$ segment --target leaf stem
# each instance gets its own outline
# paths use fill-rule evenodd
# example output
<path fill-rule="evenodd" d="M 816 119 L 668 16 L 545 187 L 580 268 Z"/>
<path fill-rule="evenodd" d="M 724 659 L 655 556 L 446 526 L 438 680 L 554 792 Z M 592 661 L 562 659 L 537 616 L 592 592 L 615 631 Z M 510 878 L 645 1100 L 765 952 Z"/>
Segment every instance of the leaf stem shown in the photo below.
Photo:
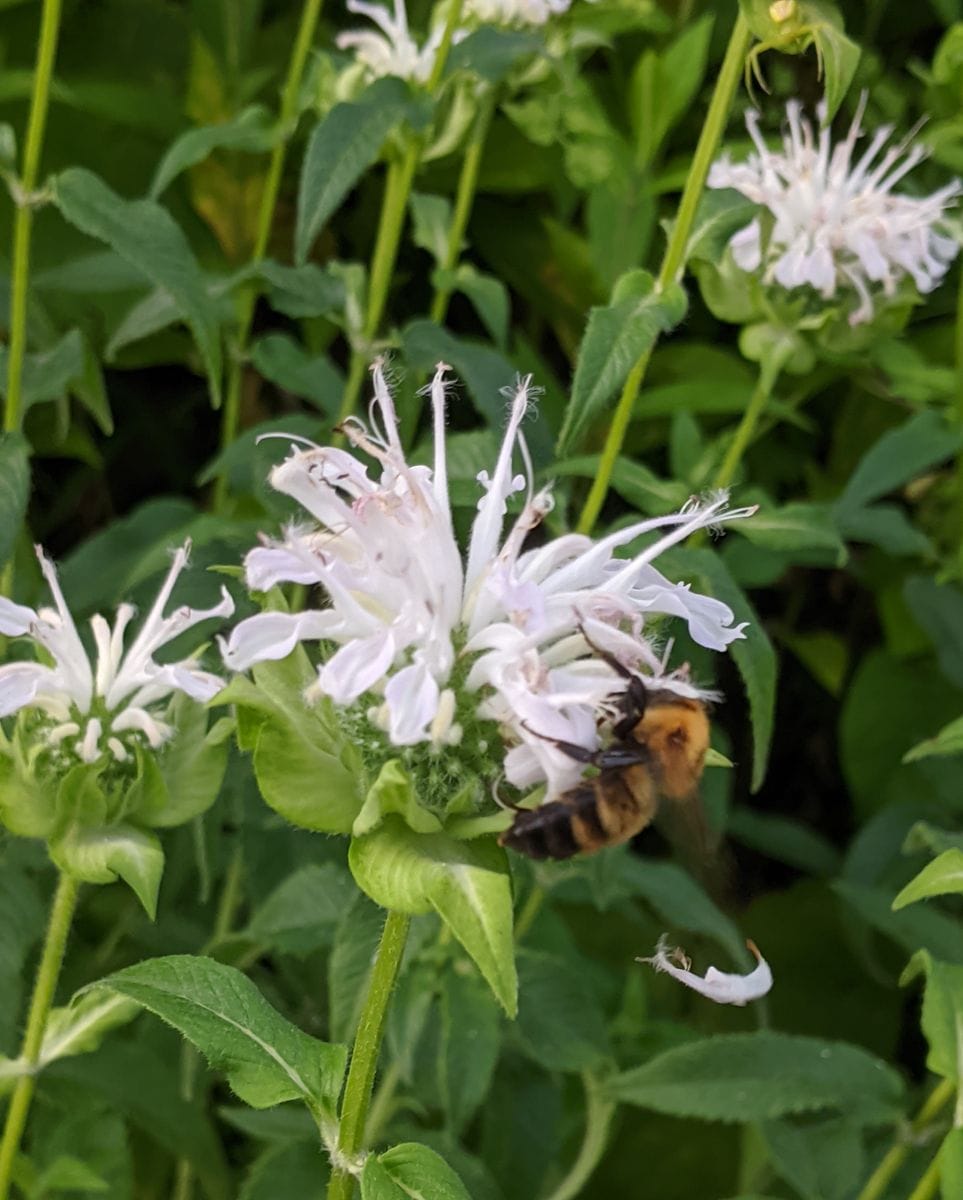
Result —
<path fill-rule="evenodd" d="M 53 900 L 46 937 L 37 971 L 20 1059 L 26 1073 L 19 1077 L 8 1108 L 0 1148 L 0 1200 L 7 1200 L 14 1166 L 36 1085 L 35 1067 L 39 1060 L 48 1017 L 59 977 L 79 890 L 78 882 L 65 873 L 61 873 Z"/>
<path fill-rule="evenodd" d="M 365 1127 L 390 998 L 395 983 L 407 937 L 410 919 L 407 915 L 392 911 L 388 913 L 371 974 L 355 1037 L 341 1108 L 336 1158 L 328 1188 L 327 1200 L 351 1200 L 355 1180 L 350 1169 L 363 1146 Z"/>
<path fill-rule="evenodd" d="M 778 349 L 760 365 L 756 384 L 713 482 L 714 489 L 723 489 L 729 486 L 754 435 L 759 421 L 764 412 L 780 373 L 791 353 L 791 349 Z"/>
<path fill-rule="evenodd" d="M 940 1172 L 939 1155 L 937 1154 L 934 1158 L 907 1200 L 929 1200 L 936 1195 L 940 1182 Z"/>
<path fill-rule="evenodd" d="M 20 430 L 22 423 L 22 378 L 27 335 L 27 307 L 33 206 L 49 102 L 52 74 L 58 39 L 61 13 L 61 0 L 44 0 L 21 176 L 18 185 L 13 236 L 7 385 L 3 427 L 6 432 Z"/>
<path fill-rule="evenodd" d="M 546 1200 L 575 1200 L 598 1164 L 604 1152 L 612 1119 L 616 1110 L 616 1102 L 605 1099 L 601 1094 L 598 1080 L 589 1071 L 583 1071 L 582 1077 L 586 1098 L 586 1119 L 583 1140 L 578 1155 L 565 1177 Z"/>
<path fill-rule="evenodd" d="M 729 41 L 689 170 L 656 283 L 657 290 L 663 290 L 677 279 L 684 266 L 686 252 L 695 217 L 708 173 L 722 137 L 743 70 L 752 35 L 740 8 Z M 577 525 L 578 532 L 590 533 L 606 497 L 612 473 L 625 438 L 652 353 L 651 347 L 643 353 L 630 372 L 623 387 L 601 455 L 599 467 Z"/>
<path fill-rule="evenodd" d="M 294 131 L 294 122 L 304 70 L 320 16 L 322 0 L 305 0 L 282 94 L 280 116 L 281 136 L 271 155 L 259 208 L 252 264 L 260 262 L 266 254 L 285 162 L 288 140 Z M 234 352 L 229 359 L 228 375 L 221 427 L 220 445 L 222 452 L 233 442 L 238 432 L 243 371 L 257 294 L 256 284 L 252 281 L 242 286 L 238 298 L 238 320 Z M 227 496 L 227 474 L 222 471 L 215 484 L 213 504 L 215 511 L 222 512 Z"/>
<path fill-rule="evenodd" d="M 857 1200 L 883 1200 L 888 1193 L 889 1185 L 908 1155 L 911 1143 L 908 1138 L 893 1145 L 884 1157 L 860 1193 Z M 955 1086 L 952 1080 L 943 1079 L 933 1090 L 912 1122 L 910 1129 L 911 1134 L 918 1134 L 928 1125 L 953 1098 Z"/>
<path fill-rule="evenodd" d="M 473 204 L 481 161 L 487 136 L 495 112 L 496 92 L 491 88 L 481 100 L 472 134 L 464 155 L 456 192 L 456 199 L 447 241 L 445 256 L 440 269 L 446 273 L 453 271 L 458 263 L 465 233 Z M 439 324 L 444 322 L 452 292 L 451 286 L 439 286 L 434 295 L 430 311 L 430 319 Z"/>
<path fill-rule="evenodd" d="M 370 346 L 379 329 L 384 311 L 392 273 L 395 265 L 410 194 L 423 149 L 422 137 L 412 135 L 402 157 L 391 162 L 388 169 L 377 236 L 370 266 L 366 310 L 361 332 L 361 344 L 353 349 L 346 383 L 338 418 L 339 424 L 354 411 L 367 369 Z M 449 9 L 443 34 L 426 88 L 429 95 L 434 96 L 442 80 L 456 27 L 461 15 L 463 0 L 454 0 Z"/>

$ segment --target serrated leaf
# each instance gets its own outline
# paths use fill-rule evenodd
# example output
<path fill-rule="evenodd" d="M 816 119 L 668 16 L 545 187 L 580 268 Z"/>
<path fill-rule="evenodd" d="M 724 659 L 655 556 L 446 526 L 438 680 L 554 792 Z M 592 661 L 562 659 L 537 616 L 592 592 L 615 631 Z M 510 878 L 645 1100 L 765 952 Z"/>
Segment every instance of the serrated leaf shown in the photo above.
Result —
<path fill-rule="evenodd" d="M 4 566 L 12 554 L 15 542 L 24 520 L 30 489 L 30 458 L 28 444 L 19 433 L 11 432 L 0 435 L 0 567 Z"/>
<path fill-rule="evenodd" d="M 372 1156 L 366 1161 L 361 1177 L 361 1200 L 462 1200 L 472 1200 L 468 1192 L 456 1173 L 441 1156 L 426 1146 L 418 1143 L 404 1143 L 395 1146 L 376 1157 Z"/>
<path fill-rule="evenodd" d="M 339 412 L 344 383 L 339 373 L 334 367 L 326 354 L 312 355 L 290 335 L 274 332 L 257 339 L 251 348 L 251 363 L 263 377 L 283 390 L 310 401 L 327 417 L 332 418 Z"/>
<path fill-rule="evenodd" d="M 511 883 L 504 851 L 487 837 L 464 841 L 438 834 L 416 834 L 398 816 L 388 815 L 377 829 L 361 838 L 353 838 L 348 861 L 359 887 L 383 908 L 414 914 L 436 910 L 474 961 L 510 1017 L 516 1013 L 517 985 L 514 954 Z"/>
<path fill-rule="evenodd" d="M 881 888 L 871 887 L 845 880 L 838 880 L 831 886 L 867 923 L 895 941 L 910 955 L 922 947 L 938 958 L 950 962 L 963 963 L 963 943 L 957 921 L 937 909 L 927 906 L 911 907 L 895 913 L 892 909 L 893 894 Z"/>
<path fill-rule="evenodd" d="M 601 1065 L 611 1054 L 604 1013 L 589 979 L 569 959 L 523 948 L 518 951 L 519 1005 L 516 1032 L 527 1055 L 548 1070 L 579 1071 Z"/>
<path fill-rule="evenodd" d="M 605 1086 L 605 1092 L 614 1099 L 677 1116 L 727 1122 L 749 1122 L 806 1112 L 837 1109 L 862 1124 L 886 1124 L 900 1115 L 903 1090 L 901 1079 L 891 1067 L 858 1046 L 763 1031 L 749 1034 L 722 1035 L 669 1050 L 643 1066 L 614 1077 Z"/>
<path fill-rule="evenodd" d="M 329 943 L 355 892 L 350 876 L 343 866 L 332 863 L 306 865 L 287 877 L 267 898 L 251 917 L 246 934 L 255 941 L 263 942 L 284 952 L 305 955 Z"/>
<path fill-rule="evenodd" d="M 64 218 L 88 235 L 109 244 L 120 256 L 143 272 L 146 278 L 169 293 L 192 331 L 204 363 L 213 405 L 220 405 L 222 360 L 219 330 L 210 310 L 202 273 L 184 234 L 167 211 L 152 200 L 124 200 L 94 174 L 82 168 L 68 168 L 53 179 L 53 199 Z"/>
<path fill-rule="evenodd" d="M 686 313 L 686 297 L 682 288 L 674 284 L 662 291 L 657 291 L 654 278 L 644 271 L 635 271 L 616 282 L 612 301 L 608 306 L 592 308 L 579 350 L 571 396 L 558 442 L 558 450 L 561 455 L 575 445 L 592 421 L 597 418 L 620 389 L 639 358 L 653 347 L 659 336 L 679 323 Z"/>
<path fill-rule="evenodd" d="M 329 1172 L 328 1165 L 323 1149 L 316 1141 L 307 1140 L 294 1143 L 271 1147 L 258 1157 L 248 1170 L 238 1194 L 238 1200 L 324 1200 Z"/>
<path fill-rule="evenodd" d="M 52 1009 L 48 1017 L 38 1061 L 39 1066 L 43 1067 L 59 1059 L 96 1050 L 107 1033 L 130 1022 L 139 1011 L 137 1004 L 122 996 L 93 992 L 83 992 L 74 997 L 68 1006 Z"/>
<path fill-rule="evenodd" d="M 167 150 L 156 168 L 148 193 L 155 201 L 179 174 L 207 158 L 214 150 L 222 149 L 255 153 L 271 149 L 280 136 L 268 109 L 259 105 L 252 105 L 242 110 L 230 119 L 221 123 L 191 129 L 180 135 Z"/>
<path fill-rule="evenodd" d="M 842 28 L 828 22 L 817 25 L 813 32 L 813 39 L 819 59 L 824 81 L 824 93 L 827 107 L 826 122 L 833 120 L 851 84 L 858 66 L 861 53 L 859 45 L 846 36 Z"/>
<path fill-rule="evenodd" d="M 934 959 L 926 950 L 920 950 L 914 955 L 899 981 L 904 985 L 922 973 L 925 977 L 921 1024 L 929 1049 L 926 1066 L 934 1073 L 948 1079 L 959 1080 L 963 1069 L 963 965 L 944 963 Z"/>
<path fill-rule="evenodd" d="M 147 960 L 109 976 L 93 987 L 127 996 L 171 1025 L 200 1050 L 214 1068 L 223 1070 L 236 1095 L 254 1108 L 262 1108 L 300 1098 L 317 1116 L 333 1111 L 340 1089 L 346 1062 L 347 1048 L 318 1041 L 296 1028 L 270 1006 L 252 982 L 235 969 L 208 958 L 178 955 Z"/>
<path fill-rule="evenodd" d="M 810 503 L 796 503 L 777 508 L 764 508 L 748 520 L 734 522 L 732 528 L 752 543 L 779 551 L 823 551 L 834 565 L 841 566 L 846 560 L 846 548 L 839 532 L 830 506 Z"/>
<path fill-rule="evenodd" d="M 438 1046 L 438 1082 L 447 1124 L 457 1134 L 471 1119 L 487 1095 L 501 1046 L 501 1026 L 500 1011 L 490 991 L 478 974 L 463 962 L 455 962 L 442 978 L 440 1004 L 440 1036 Z"/>
<path fill-rule="evenodd" d="M 949 756 L 963 753 L 963 715 L 945 726 L 933 737 L 919 743 L 904 755 L 903 762 L 907 763 L 931 756 Z"/>
<path fill-rule="evenodd" d="M 948 849 L 927 865 L 901 890 L 891 904 L 895 911 L 924 898 L 954 893 L 963 893 L 963 851 L 956 849 Z"/>
<path fill-rule="evenodd" d="M 406 114 L 409 92 L 403 81 L 395 77 L 385 77 L 372 84 L 357 101 L 336 104 L 314 129 L 308 141 L 300 179 L 295 237 L 295 258 L 299 265 L 305 262 L 315 237 L 365 171 L 373 166 L 390 131 Z"/>
<path fill-rule="evenodd" d="M 925 410 L 908 419 L 904 424 L 884 434 L 863 457 L 836 504 L 837 511 L 848 515 L 914 479 L 927 470 L 952 456 L 963 442 L 963 431 L 949 425 L 941 413 L 934 410 Z"/>

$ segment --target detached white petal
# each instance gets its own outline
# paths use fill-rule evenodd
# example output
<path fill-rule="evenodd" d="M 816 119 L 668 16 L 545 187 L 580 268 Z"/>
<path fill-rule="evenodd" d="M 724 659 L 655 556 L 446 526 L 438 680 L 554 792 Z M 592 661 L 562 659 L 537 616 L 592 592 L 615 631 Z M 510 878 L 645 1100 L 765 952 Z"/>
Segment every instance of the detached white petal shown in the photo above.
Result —
<path fill-rule="evenodd" d="M 689 970 L 688 960 L 679 949 L 669 950 L 666 935 L 658 942 L 654 956 L 636 960 L 651 965 L 658 972 L 665 972 L 686 986 L 717 1003 L 742 1006 L 767 994 L 772 987 L 773 979 L 770 968 L 753 941 L 746 942 L 757 961 L 757 967 L 749 974 L 725 973 L 710 965 L 703 978 Z"/>

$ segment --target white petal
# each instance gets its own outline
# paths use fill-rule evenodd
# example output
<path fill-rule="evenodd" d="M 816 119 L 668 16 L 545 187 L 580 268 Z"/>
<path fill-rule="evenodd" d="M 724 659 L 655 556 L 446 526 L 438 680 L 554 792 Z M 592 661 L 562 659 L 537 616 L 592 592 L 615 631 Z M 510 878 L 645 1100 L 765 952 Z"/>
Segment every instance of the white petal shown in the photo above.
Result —
<path fill-rule="evenodd" d="M 745 623 L 734 625 L 735 615 L 727 605 L 717 599 L 694 592 L 685 584 L 672 584 L 666 581 L 650 584 L 633 591 L 632 595 L 642 609 L 681 617 L 686 620 L 690 635 L 699 645 L 718 651 L 725 650 L 732 641 L 744 638 Z"/>
<path fill-rule="evenodd" d="M 27 662 L 16 662 L 0 667 L 0 717 L 5 717 L 30 704 L 35 698 L 39 689 L 45 684 L 56 686 L 57 674 L 48 667 L 39 664 Z"/>
<path fill-rule="evenodd" d="M 439 688 L 437 682 L 423 664 L 412 664 L 397 672 L 388 682 L 385 688 L 385 700 L 389 710 L 388 732 L 391 741 L 397 745 L 409 745 L 425 740 L 428 736 L 428 728 L 436 714 L 439 702 Z"/>
<path fill-rule="evenodd" d="M 389 628 L 366 638 L 353 640 L 340 648 L 319 670 L 318 687 L 337 703 L 349 703 L 368 690 L 385 675 L 393 660 L 396 652 L 395 640 Z"/>
<path fill-rule="evenodd" d="M 4 597 L 0 597 L 0 635 L 9 637 L 18 636 L 28 633 L 37 619 L 36 611 L 25 606 L 19 605 Z"/>
<path fill-rule="evenodd" d="M 689 988 L 718 1003 L 742 1006 L 767 994 L 773 985 L 771 969 L 752 941 L 747 943 L 757 960 L 758 965 L 753 971 L 746 975 L 721 972 L 714 967 L 709 967 L 704 978 L 675 963 L 664 936 L 659 942 L 654 956 L 637 960 L 651 964 L 657 972 L 665 972 Z"/>
<path fill-rule="evenodd" d="M 223 660 L 228 667 L 236 671 L 243 671 L 260 661 L 284 659 L 301 640 L 315 640 L 330 637 L 341 623 L 337 615 L 330 611 L 309 610 L 299 613 L 264 612 L 243 620 L 233 629 L 227 639 L 218 638 Z"/>

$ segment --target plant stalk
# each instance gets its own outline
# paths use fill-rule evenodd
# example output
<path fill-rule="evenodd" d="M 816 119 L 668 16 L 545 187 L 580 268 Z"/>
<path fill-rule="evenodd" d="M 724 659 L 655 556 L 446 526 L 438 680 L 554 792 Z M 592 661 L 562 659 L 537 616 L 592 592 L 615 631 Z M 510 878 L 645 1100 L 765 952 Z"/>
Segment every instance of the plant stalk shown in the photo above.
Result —
<path fill-rule="evenodd" d="M 931 1162 L 907 1200 L 930 1200 L 937 1195 L 940 1183 L 940 1175 L 939 1154 Z"/>
<path fill-rule="evenodd" d="M 282 136 L 272 151 L 259 208 L 252 264 L 260 262 L 266 254 L 285 162 L 288 139 L 292 132 L 304 70 L 320 16 L 322 0 L 305 0 L 282 94 L 280 117 Z M 235 351 L 230 357 L 221 426 L 220 447 L 223 452 L 233 441 L 238 433 L 243 372 L 258 288 L 252 280 L 241 288 L 238 298 L 238 321 Z M 215 511 L 222 512 L 227 496 L 227 475 L 222 472 L 216 481 L 213 502 Z"/>
<path fill-rule="evenodd" d="M 602 1097 L 598 1081 L 590 1072 L 584 1071 L 582 1075 L 586 1098 L 586 1120 L 583 1141 L 575 1161 L 563 1180 L 546 1200 L 574 1200 L 580 1193 L 601 1159 L 605 1149 L 609 1128 L 616 1109 L 616 1103 Z"/>
<path fill-rule="evenodd" d="M 14 1166 L 36 1086 L 35 1068 L 39 1060 L 48 1017 L 59 977 L 79 890 L 78 881 L 61 872 L 52 905 L 47 932 L 36 976 L 20 1058 L 26 1073 L 18 1078 L 7 1112 L 0 1148 L 0 1200 L 7 1200 Z"/>
<path fill-rule="evenodd" d="M 909 1152 L 910 1144 L 909 1138 L 892 1146 L 873 1173 L 856 1200 L 883 1200 L 888 1194 L 889 1185 L 901 1167 Z M 917 1134 L 927 1127 L 941 1111 L 953 1098 L 955 1086 L 952 1080 L 943 1079 L 933 1090 L 911 1123 L 911 1134 Z"/>
<path fill-rule="evenodd" d="M 956 416 L 959 423 L 963 427 L 963 267 L 960 272 L 956 311 L 954 343 L 956 375 Z M 956 477 L 957 493 L 956 502 L 958 515 L 960 544 L 958 554 L 959 573 L 963 574 L 963 449 L 957 457 Z"/>
<path fill-rule="evenodd" d="M 694 221 L 709 170 L 720 143 L 743 71 L 743 66 L 752 36 L 740 8 L 735 22 L 683 190 L 676 219 L 672 228 L 655 287 L 660 291 L 676 281 L 684 266 L 686 252 Z M 626 379 L 603 447 L 598 470 L 577 525 L 577 530 L 582 533 L 591 532 L 606 497 L 614 466 L 620 452 L 653 351 L 651 347 L 641 355 Z"/>
<path fill-rule="evenodd" d="M 445 256 L 440 268 L 446 273 L 453 271 L 458 262 L 475 195 L 479 171 L 488 132 L 494 115 L 496 98 L 493 88 L 482 98 L 470 140 L 465 152 L 457 187 L 455 205 L 449 230 Z M 440 286 L 435 292 L 430 311 L 430 319 L 439 324 L 444 323 L 452 292 L 451 286 Z"/>
<path fill-rule="evenodd" d="M 729 486 L 737 471 L 745 453 L 752 441 L 759 421 L 765 410 L 781 371 L 789 356 L 790 351 L 781 352 L 777 351 L 771 359 L 760 364 L 757 382 L 713 482 L 713 489 L 724 489 Z"/>
<path fill-rule="evenodd" d="M 363 1147 L 365 1127 L 390 998 L 397 976 L 407 937 L 410 918 L 405 914 L 389 911 L 375 959 L 354 1042 L 341 1108 L 336 1156 L 327 1192 L 327 1200 L 351 1200 L 355 1178 L 350 1169 Z"/>
<path fill-rule="evenodd" d="M 370 344 L 376 336 L 383 316 L 411 190 L 420 159 L 423 143 L 420 137 L 412 136 L 401 159 L 392 161 L 388 169 L 377 236 L 370 266 L 366 310 L 361 332 L 361 344 L 352 351 L 349 370 L 338 418 L 339 424 L 354 411 L 367 370 Z M 461 15 L 463 0 L 454 0 L 449 9 L 443 34 L 426 87 L 429 95 L 434 96 L 442 80 L 454 34 Z"/>
<path fill-rule="evenodd" d="M 61 0 L 44 0 L 21 176 L 14 220 L 11 287 L 7 388 L 3 427 L 6 432 L 18 431 L 22 424 L 22 379 L 27 333 L 27 308 L 34 193 L 37 182 L 50 95 L 52 74 L 58 39 L 61 14 Z"/>

